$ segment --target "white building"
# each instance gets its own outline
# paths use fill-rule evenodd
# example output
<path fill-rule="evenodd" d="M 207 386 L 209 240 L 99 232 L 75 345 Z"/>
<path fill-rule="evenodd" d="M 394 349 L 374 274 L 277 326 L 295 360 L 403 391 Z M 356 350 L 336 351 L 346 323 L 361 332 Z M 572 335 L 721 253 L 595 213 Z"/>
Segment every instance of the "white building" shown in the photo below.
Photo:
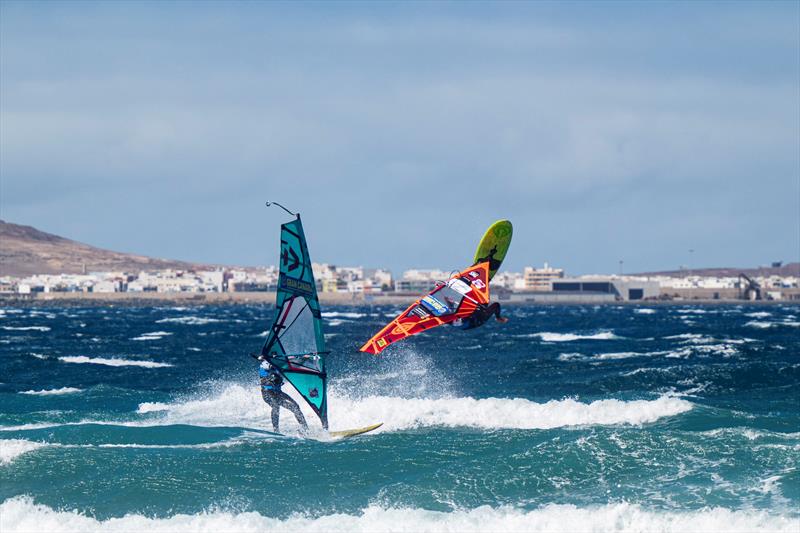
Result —
<path fill-rule="evenodd" d="M 533 267 L 525 267 L 523 272 L 524 282 L 524 290 L 533 291 L 551 291 L 553 281 L 560 279 L 564 277 L 564 270 L 550 267 L 546 261 L 540 270 Z"/>
<path fill-rule="evenodd" d="M 520 291 L 525 289 L 525 279 L 522 273 L 516 272 L 509 272 L 501 271 L 496 273 L 490 284 L 491 287 L 500 287 L 510 291 L 520 290 Z"/>

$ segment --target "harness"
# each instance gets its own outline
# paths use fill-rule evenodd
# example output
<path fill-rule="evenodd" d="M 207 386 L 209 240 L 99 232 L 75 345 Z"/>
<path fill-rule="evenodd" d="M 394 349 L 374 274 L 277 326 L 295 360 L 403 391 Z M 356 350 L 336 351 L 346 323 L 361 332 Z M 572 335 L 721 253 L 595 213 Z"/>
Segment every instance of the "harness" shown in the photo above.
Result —
<path fill-rule="evenodd" d="M 272 391 L 280 391 L 283 382 L 282 378 L 274 368 L 270 368 L 270 371 L 260 367 L 259 370 L 259 375 L 261 383 L 261 387 L 265 390 Z"/>

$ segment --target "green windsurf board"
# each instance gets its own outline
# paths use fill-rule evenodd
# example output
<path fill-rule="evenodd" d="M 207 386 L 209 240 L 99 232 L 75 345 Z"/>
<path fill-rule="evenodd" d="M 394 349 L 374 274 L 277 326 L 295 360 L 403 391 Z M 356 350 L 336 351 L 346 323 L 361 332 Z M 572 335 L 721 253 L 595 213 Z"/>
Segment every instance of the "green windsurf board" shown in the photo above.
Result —
<path fill-rule="evenodd" d="M 504 259 L 509 248 L 513 233 L 513 228 L 511 222 L 507 220 L 499 220 L 494 223 L 488 228 L 480 242 L 474 256 L 473 264 L 476 264 L 488 261 L 490 263 L 489 274 L 489 280 L 492 279 L 500 267 Z"/>

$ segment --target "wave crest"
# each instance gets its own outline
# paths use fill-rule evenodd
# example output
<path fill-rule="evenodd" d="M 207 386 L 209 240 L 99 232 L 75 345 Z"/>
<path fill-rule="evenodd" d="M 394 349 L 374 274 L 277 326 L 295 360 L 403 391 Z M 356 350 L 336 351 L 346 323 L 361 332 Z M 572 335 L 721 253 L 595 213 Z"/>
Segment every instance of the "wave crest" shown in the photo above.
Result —
<path fill-rule="evenodd" d="M 630 400 L 604 399 L 586 403 L 572 399 L 552 400 L 545 403 L 537 403 L 526 399 L 454 397 L 431 399 L 373 395 L 356 399 L 339 393 L 334 386 L 328 398 L 330 425 L 333 429 L 360 427 L 383 421 L 385 426 L 379 431 L 394 431 L 425 427 L 468 427 L 484 429 L 546 429 L 571 426 L 628 424 L 635 425 L 653 422 L 663 417 L 674 416 L 692 409 L 692 404 L 684 399 L 662 396 L 654 400 Z M 269 411 L 261 399 L 257 386 L 247 388 L 240 385 L 230 385 L 213 396 L 170 403 L 141 403 L 136 413 L 160 415 L 162 423 L 212 426 L 268 427 Z M 282 427 L 292 430 L 296 429 L 296 422 L 290 414 L 284 412 L 281 421 Z M 313 415 L 307 412 L 307 418 L 312 421 Z"/>
<path fill-rule="evenodd" d="M 174 323 L 188 325 L 203 325 L 213 323 L 218 323 L 223 321 L 221 319 L 200 317 L 194 316 L 187 316 L 183 317 L 173 317 L 161 319 L 156 321 L 156 323 Z"/>
<path fill-rule="evenodd" d="M 488 506 L 444 512 L 415 508 L 387 507 L 373 504 L 353 514 L 337 513 L 313 518 L 297 513 L 283 519 L 274 518 L 255 512 L 234 513 L 222 511 L 204 511 L 192 515 L 178 514 L 165 518 L 151 518 L 136 514 L 101 521 L 75 511 L 57 511 L 26 496 L 18 496 L 0 503 L 0 525 L 4 532 L 48 530 L 55 533 L 70 531 L 230 531 L 253 532 L 287 531 L 330 532 L 405 531 L 505 531 L 509 532 L 660 531 L 664 533 L 690 531 L 755 531 L 796 532 L 800 526 L 800 519 L 754 510 L 735 510 L 718 507 L 696 511 L 661 511 L 649 510 L 635 504 L 621 503 L 583 507 L 567 504 L 550 504 L 531 510 L 507 506 L 494 507 Z"/>
<path fill-rule="evenodd" d="M 4 439 L 0 441 L 0 464 L 6 465 L 11 463 L 16 458 L 23 454 L 39 448 L 46 445 L 41 443 L 20 439 Z M 0 530 L 7 531 L 4 527 L 0 529 Z M 2 511 L 0 511 L 0 516 L 2 516 Z"/>
<path fill-rule="evenodd" d="M 153 368 L 172 367 L 173 364 L 142 360 L 132 360 L 120 358 L 92 358 L 85 356 L 63 356 L 58 359 L 65 363 L 86 364 L 94 364 L 119 367 L 124 366 L 134 366 L 146 368 Z"/>
<path fill-rule="evenodd" d="M 42 390 L 37 391 L 33 390 L 23 391 L 19 394 L 32 395 L 44 396 L 53 395 L 59 395 L 77 393 L 82 392 L 82 389 L 71 387 L 61 387 L 63 388 Z"/>
<path fill-rule="evenodd" d="M 569 333 L 563 333 L 543 332 L 531 334 L 530 337 L 537 337 L 546 342 L 567 342 L 579 340 L 613 340 L 622 338 L 609 331 L 603 331 L 595 334 L 585 335 Z"/>

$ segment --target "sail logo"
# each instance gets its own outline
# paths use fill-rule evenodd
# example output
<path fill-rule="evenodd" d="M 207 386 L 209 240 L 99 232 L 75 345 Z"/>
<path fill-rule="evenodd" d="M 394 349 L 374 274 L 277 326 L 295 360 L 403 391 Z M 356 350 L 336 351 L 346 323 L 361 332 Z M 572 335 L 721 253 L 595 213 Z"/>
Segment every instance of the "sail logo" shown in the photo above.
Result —
<path fill-rule="evenodd" d="M 300 266 L 300 259 L 296 252 L 290 247 L 283 250 L 282 257 L 282 265 L 290 272 L 296 269 Z"/>
<path fill-rule="evenodd" d="M 444 304 L 435 298 L 430 295 L 426 295 L 421 301 L 421 303 L 425 304 L 434 315 L 439 316 L 446 314 L 449 310 Z"/>
<path fill-rule="evenodd" d="M 422 319 L 428 318 L 431 315 L 421 307 L 419 306 L 414 306 L 408 314 L 409 316 L 413 314 Z"/>
<path fill-rule="evenodd" d="M 285 276 L 280 276 L 280 288 L 290 291 L 297 292 L 308 295 L 313 295 L 313 286 L 308 282 Z"/>
<path fill-rule="evenodd" d="M 316 387 L 309 390 L 309 397 L 312 398 L 317 398 L 319 395 L 318 389 Z"/>

